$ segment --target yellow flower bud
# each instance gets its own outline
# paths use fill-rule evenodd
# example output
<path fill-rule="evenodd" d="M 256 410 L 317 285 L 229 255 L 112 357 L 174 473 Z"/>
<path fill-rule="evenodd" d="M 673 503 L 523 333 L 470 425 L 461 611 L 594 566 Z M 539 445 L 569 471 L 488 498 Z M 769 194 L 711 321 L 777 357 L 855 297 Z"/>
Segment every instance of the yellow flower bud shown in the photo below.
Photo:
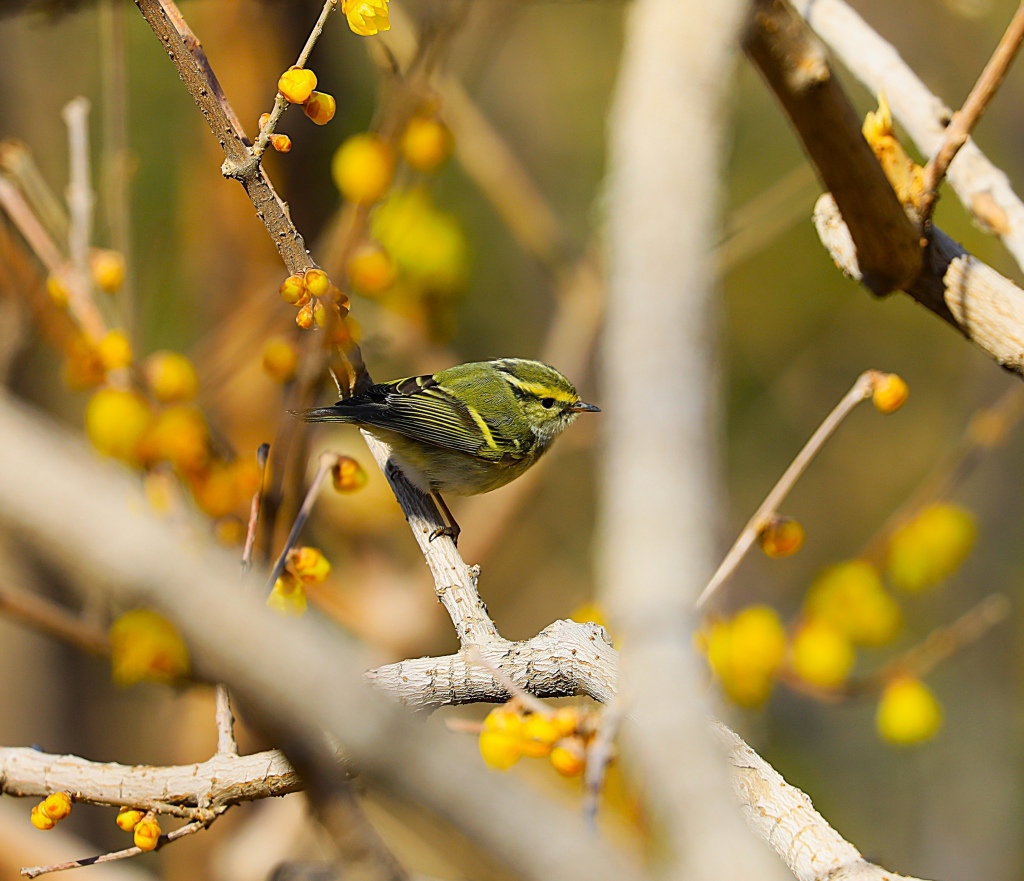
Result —
<path fill-rule="evenodd" d="M 212 518 L 224 517 L 232 512 L 245 500 L 239 496 L 235 475 L 231 467 L 220 462 L 214 462 L 205 471 L 189 476 L 190 484 L 195 502 L 202 511 Z"/>
<path fill-rule="evenodd" d="M 409 166 L 418 171 L 425 173 L 433 172 L 443 164 L 451 154 L 452 140 L 450 130 L 434 116 L 414 116 L 409 122 L 402 136 L 400 144 L 402 155 Z"/>
<path fill-rule="evenodd" d="M 291 305 L 297 305 L 306 294 L 306 290 L 303 276 L 295 275 L 289 275 L 282 284 L 279 290 L 281 296 L 284 301 Z"/>
<path fill-rule="evenodd" d="M 167 407 L 159 412 L 138 445 L 138 456 L 145 465 L 165 460 L 185 474 L 197 474 L 203 471 L 210 461 L 209 433 L 205 418 L 200 410 L 190 404 L 180 404 Z"/>
<path fill-rule="evenodd" d="M 583 739 L 579 737 L 568 737 L 560 740 L 555 744 L 550 753 L 550 762 L 558 773 L 566 777 L 574 777 L 582 774 L 586 766 L 586 752 Z"/>
<path fill-rule="evenodd" d="M 793 639 L 790 657 L 790 664 L 794 672 L 808 683 L 824 688 L 836 688 L 845 681 L 853 667 L 855 660 L 854 649 L 845 635 L 825 621 L 808 619 L 798 630 Z"/>
<path fill-rule="evenodd" d="M 67 287 L 63 280 L 57 275 L 49 275 L 46 282 L 47 292 L 54 304 L 60 308 L 64 308 L 68 305 L 69 299 L 69 292 Z"/>
<path fill-rule="evenodd" d="M 303 277 L 304 284 L 307 291 L 314 297 L 321 297 L 325 295 L 330 291 L 331 283 L 327 273 L 320 269 L 312 268 L 306 270 Z"/>
<path fill-rule="evenodd" d="M 350 27 L 353 32 L 362 36 L 371 36 L 390 29 L 388 9 L 388 0 L 342 0 L 341 10 L 346 16 Z"/>
<path fill-rule="evenodd" d="M 116 822 L 119 828 L 126 832 L 132 832 L 144 817 L 144 812 L 137 809 L 122 807 L 119 812 L 116 818 Z"/>
<path fill-rule="evenodd" d="M 175 628 L 169 621 L 154 611 L 146 609 L 136 609 L 123 614 L 114 621 L 110 629 L 111 658 L 113 677 L 116 685 L 129 686 L 144 680 L 171 684 L 190 672 L 190 661 L 187 647 Z"/>
<path fill-rule="evenodd" d="M 42 810 L 42 803 L 36 805 L 31 809 L 30 816 L 30 821 L 34 827 L 42 831 L 49 831 L 55 827 L 56 821 L 45 814 Z"/>
<path fill-rule="evenodd" d="M 334 97 L 327 93 L 314 91 L 310 97 L 303 105 L 304 114 L 317 125 L 324 125 L 332 120 L 336 112 L 336 102 Z"/>
<path fill-rule="evenodd" d="M 74 336 L 69 340 L 65 362 L 62 368 L 62 377 L 67 386 L 74 390 L 85 390 L 102 384 L 106 378 L 106 371 L 95 347 L 84 338 L 80 336 Z"/>
<path fill-rule="evenodd" d="M 397 276 L 395 264 L 385 250 L 375 243 L 367 243 L 355 251 L 346 263 L 346 272 L 353 289 L 364 296 L 374 296 L 382 293 L 392 286 Z"/>
<path fill-rule="evenodd" d="M 94 282 L 102 290 L 111 294 L 116 293 L 122 286 L 126 273 L 126 266 L 124 257 L 119 252 L 106 249 L 93 249 L 89 256 L 90 271 Z"/>
<path fill-rule="evenodd" d="M 485 718 L 483 724 L 484 730 L 499 731 L 520 736 L 524 725 L 524 719 L 518 711 L 506 705 L 491 710 Z"/>
<path fill-rule="evenodd" d="M 286 571 L 276 582 L 266 601 L 267 606 L 280 613 L 295 616 L 302 616 L 307 611 L 307 600 L 303 586 L 296 578 Z"/>
<path fill-rule="evenodd" d="M 371 204 L 381 199 L 389 191 L 394 175 L 394 157 L 392 149 L 384 140 L 373 134 L 360 134 L 348 138 L 336 152 L 332 161 L 332 174 L 335 182 L 344 197 L 349 201 L 359 204 Z"/>
<path fill-rule="evenodd" d="M 271 113 L 265 112 L 260 115 L 258 122 L 258 127 L 261 132 L 264 130 L 269 123 L 271 118 Z"/>
<path fill-rule="evenodd" d="M 110 388 L 103 388 L 96 392 L 88 402 L 85 413 L 85 428 L 87 436 L 92 444 L 100 453 L 133 464 L 137 463 L 139 444 L 150 425 L 152 417 L 149 407 L 143 398 L 134 392 Z"/>
<path fill-rule="evenodd" d="M 533 758 L 545 757 L 549 754 L 555 741 L 559 739 L 560 734 L 559 729 L 552 717 L 544 713 L 532 713 L 524 721 L 521 735 L 522 739 L 521 750 L 523 755 Z"/>
<path fill-rule="evenodd" d="M 332 469 L 332 478 L 335 490 L 341 493 L 355 492 L 365 487 L 368 481 L 368 476 L 365 470 L 355 459 L 347 456 L 340 456 Z"/>
<path fill-rule="evenodd" d="M 786 635 L 777 613 L 768 606 L 756 605 L 743 609 L 730 621 L 717 621 L 713 623 L 707 637 L 707 654 L 709 665 L 721 681 L 723 688 L 730 699 L 742 706 L 753 707 L 761 705 L 770 695 L 774 682 L 774 677 L 785 656 L 786 646 Z"/>
<path fill-rule="evenodd" d="M 876 408 L 883 414 L 890 414 L 901 408 L 908 398 L 909 390 L 906 382 L 896 374 L 889 373 L 881 375 L 874 385 L 872 392 L 872 399 Z"/>
<path fill-rule="evenodd" d="M 287 153 L 291 151 L 292 147 L 292 140 L 288 135 L 281 133 L 273 133 L 269 139 L 270 143 L 274 150 L 281 153 Z"/>
<path fill-rule="evenodd" d="M 778 516 L 774 516 L 771 520 L 759 533 L 758 540 L 761 548 L 767 557 L 775 559 L 786 557 L 796 553 L 803 545 L 805 538 L 805 531 L 801 524 L 795 519 Z"/>
<path fill-rule="evenodd" d="M 316 583 L 324 581 L 331 571 L 331 565 L 321 551 L 312 547 L 300 547 L 291 549 L 288 553 L 286 565 L 287 570 L 303 583 Z"/>
<path fill-rule="evenodd" d="M 133 833 L 135 846 L 144 851 L 152 851 L 157 847 L 161 834 L 161 829 L 159 824 L 155 817 L 147 816 L 134 827 Z"/>
<path fill-rule="evenodd" d="M 301 329 L 306 330 L 313 326 L 314 322 L 313 304 L 307 303 L 301 307 L 296 315 L 296 323 Z"/>
<path fill-rule="evenodd" d="M 54 821 L 58 821 L 65 818 L 71 813 L 72 807 L 72 800 L 70 794 L 66 792 L 56 792 L 47 796 L 39 806 L 40 811 Z"/>
<path fill-rule="evenodd" d="M 892 536 L 888 550 L 887 571 L 894 586 L 909 592 L 917 592 L 940 582 L 954 573 L 970 553 L 976 538 L 976 525 L 971 513 L 960 507 L 945 502 L 926 507 L 912 520 L 901 526 Z"/>
<path fill-rule="evenodd" d="M 582 713 L 578 708 L 570 707 L 563 707 L 555 711 L 552 718 L 561 737 L 568 737 L 575 734 L 579 731 L 583 717 Z"/>
<path fill-rule="evenodd" d="M 142 363 L 142 373 L 146 383 L 154 398 L 162 403 L 177 403 L 190 401 L 196 396 L 198 389 L 198 378 L 195 368 L 190 360 L 183 355 L 170 351 L 162 350 L 153 353 Z"/>
<path fill-rule="evenodd" d="M 505 731 L 485 729 L 479 736 L 478 746 L 482 758 L 488 766 L 497 770 L 506 770 L 515 764 L 522 756 L 522 739 L 516 734 Z"/>
<path fill-rule="evenodd" d="M 314 72 L 308 69 L 293 67 L 281 74 L 278 83 L 278 90 L 287 101 L 294 104 L 302 104 L 309 99 L 317 84 L 317 78 Z"/>
<path fill-rule="evenodd" d="M 289 340 L 282 337 L 276 337 L 267 341 L 263 348 L 262 359 L 263 368 L 270 377 L 276 381 L 282 383 L 290 381 L 295 375 L 298 364 L 298 352 Z"/>
<path fill-rule="evenodd" d="M 883 691 L 876 713 L 876 728 L 882 738 L 896 745 L 911 745 L 930 740 L 942 725 L 942 709 L 934 695 L 921 680 L 908 676 L 901 676 L 888 684 Z"/>
<path fill-rule="evenodd" d="M 116 370 L 126 368 L 132 364 L 133 356 L 131 345 L 127 335 L 122 329 L 112 329 L 106 333 L 100 341 L 97 349 L 100 360 L 106 370 Z"/>
<path fill-rule="evenodd" d="M 808 617 L 825 621 L 856 644 L 875 646 L 886 644 L 896 635 L 902 620 L 899 606 L 885 588 L 877 571 L 872 565 L 862 560 L 850 560 L 828 567 L 813 581 L 803 606 Z"/>

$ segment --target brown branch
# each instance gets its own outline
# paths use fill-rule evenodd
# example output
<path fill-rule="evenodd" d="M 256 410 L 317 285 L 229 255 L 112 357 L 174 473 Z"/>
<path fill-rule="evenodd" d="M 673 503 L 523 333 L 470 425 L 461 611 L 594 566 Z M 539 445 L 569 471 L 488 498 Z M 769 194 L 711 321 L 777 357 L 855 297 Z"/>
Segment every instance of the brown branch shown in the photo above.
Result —
<path fill-rule="evenodd" d="M 92 654 L 106 656 L 110 654 L 110 643 L 106 633 L 58 605 L 27 591 L 13 590 L 7 587 L 0 587 L 0 613 L 12 620 Z"/>
<path fill-rule="evenodd" d="M 955 113 L 945 133 L 942 143 L 925 167 L 923 174 L 924 195 L 919 207 L 922 226 L 928 224 L 935 205 L 939 187 L 952 160 L 964 145 L 1003 81 L 1024 40 L 1024 4 L 1021 4 L 993 54 L 986 65 L 960 110 Z"/>
<path fill-rule="evenodd" d="M 861 132 L 858 117 L 830 67 L 823 47 L 787 0 L 758 0 L 744 47 L 784 107 L 825 184 L 834 197 L 854 239 L 865 285 L 875 294 L 882 295 L 907 287 L 920 273 L 922 261 L 920 235 L 908 217 Z"/>

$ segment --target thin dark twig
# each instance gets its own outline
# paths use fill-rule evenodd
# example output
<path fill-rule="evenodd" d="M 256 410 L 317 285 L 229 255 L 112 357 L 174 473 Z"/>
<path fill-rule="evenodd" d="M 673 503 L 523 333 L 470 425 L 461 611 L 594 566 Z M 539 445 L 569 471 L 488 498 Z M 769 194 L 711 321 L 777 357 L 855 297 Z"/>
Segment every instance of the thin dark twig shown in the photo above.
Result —
<path fill-rule="evenodd" d="M 268 579 L 268 590 L 273 588 L 284 569 L 288 553 L 295 543 L 303 527 L 311 512 L 320 488 L 321 484 L 338 460 L 338 453 L 326 452 L 320 455 L 318 469 L 311 482 L 303 502 L 297 514 L 291 530 Z"/>
<path fill-rule="evenodd" d="M 288 105 L 287 99 L 278 91 L 275 100 L 275 104 L 267 123 L 260 132 L 256 142 L 252 149 L 253 155 L 258 161 L 266 150 L 277 123 Z M 297 60 L 295 67 L 300 68 L 304 67 L 317 41 L 321 35 L 328 16 L 338 7 L 339 0 L 325 0 L 324 7 Z"/>
<path fill-rule="evenodd" d="M 258 449 L 256 454 L 260 477 L 259 485 L 252 498 L 245 542 L 241 561 L 242 575 L 246 574 L 252 567 L 252 555 L 256 537 L 257 528 L 263 495 L 270 445 L 264 442 Z"/>
<path fill-rule="evenodd" d="M 960 110 L 955 113 L 945 132 L 943 140 L 935 154 L 928 162 L 923 173 L 924 192 L 920 208 L 922 227 L 928 223 L 935 206 L 938 188 L 945 176 L 950 163 L 967 140 L 1003 81 L 1024 40 L 1024 3 L 1021 3 L 1003 36 Z"/>
<path fill-rule="evenodd" d="M 21 868 L 20 875 L 29 878 L 35 878 L 44 874 L 82 867 L 134 857 L 145 852 L 141 848 L 133 846 L 120 851 L 112 852 L 96 856 L 43 866 Z M 157 848 L 176 840 L 199 831 L 207 826 L 207 822 L 197 821 L 188 824 L 161 836 Z"/>

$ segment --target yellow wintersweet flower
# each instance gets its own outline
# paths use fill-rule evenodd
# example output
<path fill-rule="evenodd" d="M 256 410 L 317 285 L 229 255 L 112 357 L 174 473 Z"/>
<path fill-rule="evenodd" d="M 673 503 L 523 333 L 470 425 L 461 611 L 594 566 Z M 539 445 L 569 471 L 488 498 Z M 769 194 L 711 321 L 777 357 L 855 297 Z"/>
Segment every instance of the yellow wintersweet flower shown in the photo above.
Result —
<path fill-rule="evenodd" d="M 799 629 L 794 636 L 791 649 L 790 664 L 794 672 L 806 682 L 824 688 L 835 688 L 844 682 L 855 664 L 855 654 L 851 643 L 845 635 L 826 621 L 809 619 Z"/>
<path fill-rule="evenodd" d="M 146 609 L 137 609 L 125 613 L 115 620 L 110 629 L 111 657 L 114 682 L 122 686 L 128 686 L 144 680 L 167 683 L 173 682 L 190 672 L 190 660 L 186 645 L 172 624 L 156 612 Z"/>
<path fill-rule="evenodd" d="M 267 606 L 280 613 L 299 617 L 307 611 L 307 601 L 304 589 L 300 581 L 287 572 L 278 578 L 266 602 Z"/>
<path fill-rule="evenodd" d="M 706 638 L 708 663 L 721 681 L 723 688 L 730 699 L 741 706 L 754 707 L 761 705 L 770 695 L 774 682 L 774 677 L 784 658 L 786 649 L 785 631 L 776 612 L 768 606 L 754 605 L 741 610 L 733 619 L 714 621 Z"/>
<path fill-rule="evenodd" d="M 161 829 L 159 824 L 155 817 L 147 816 L 135 826 L 133 831 L 134 837 L 134 845 L 143 851 L 152 851 L 157 847 L 161 834 Z"/>
<path fill-rule="evenodd" d="M 938 503 L 925 508 L 912 520 L 901 527 L 893 534 L 888 551 L 888 574 L 894 586 L 910 592 L 916 592 L 936 584 L 955 572 L 971 551 L 976 537 L 976 528 L 973 516 L 963 508 L 946 503 Z"/>
<path fill-rule="evenodd" d="M 930 739 L 936 734 L 942 723 L 942 709 L 934 695 L 922 681 L 909 676 L 901 676 L 888 684 L 884 690 L 876 714 L 876 728 L 882 738 L 896 745 L 910 745 L 920 743 Z"/>
<path fill-rule="evenodd" d="M 863 560 L 849 560 L 827 568 L 813 581 L 803 605 L 808 616 L 828 623 L 856 644 L 876 646 L 886 644 L 895 636 L 901 622 L 900 607 L 885 588 L 878 572 L 871 564 Z"/>
<path fill-rule="evenodd" d="M 94 447 L 102 454 L 134 464 L 138 462 L 138 446 L 150 426 L 152 415 L 149 406 L 141 396 L 132 391 L 110 388 L 103 388 L 96 392 L 88 402 L 85 413 L 85 428 L 87 436 Z"/>
<path fill-rule="evenodd" d="M 342 11 L 346 16 L 351 30 L 360 36 L 370 36 L 390 29 L 390 24 L 388 12 L 388 0 L 342 0 Z"/>

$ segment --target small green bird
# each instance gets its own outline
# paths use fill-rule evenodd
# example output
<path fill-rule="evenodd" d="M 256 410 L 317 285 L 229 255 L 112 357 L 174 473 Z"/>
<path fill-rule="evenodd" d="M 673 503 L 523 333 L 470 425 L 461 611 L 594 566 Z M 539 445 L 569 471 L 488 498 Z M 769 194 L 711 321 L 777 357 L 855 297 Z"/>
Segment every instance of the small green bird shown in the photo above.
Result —
<path fill-rule="evenodd" d="M 390 446 L 403 471 L 420 490 L 435 497 L 451 525 L 436 531 L 431 538 L 444 533 L 457 539 L 460 529 L 440 494 L 472 495 L 492 491 L 514 480 L 532 466 L 580 412 L 600 412 L 598 407 L 582 402 L 574 386 L 558 370 L 536 361 L 521 359 L 500 359 L 491 361 L 466 363 L 429 375 L 412 377 L 373 385 L 358 395 L 340 400 L 333 406 L 304 411 L 300 416 L 310 422 L 339 422 L 359 424 Z"/>

